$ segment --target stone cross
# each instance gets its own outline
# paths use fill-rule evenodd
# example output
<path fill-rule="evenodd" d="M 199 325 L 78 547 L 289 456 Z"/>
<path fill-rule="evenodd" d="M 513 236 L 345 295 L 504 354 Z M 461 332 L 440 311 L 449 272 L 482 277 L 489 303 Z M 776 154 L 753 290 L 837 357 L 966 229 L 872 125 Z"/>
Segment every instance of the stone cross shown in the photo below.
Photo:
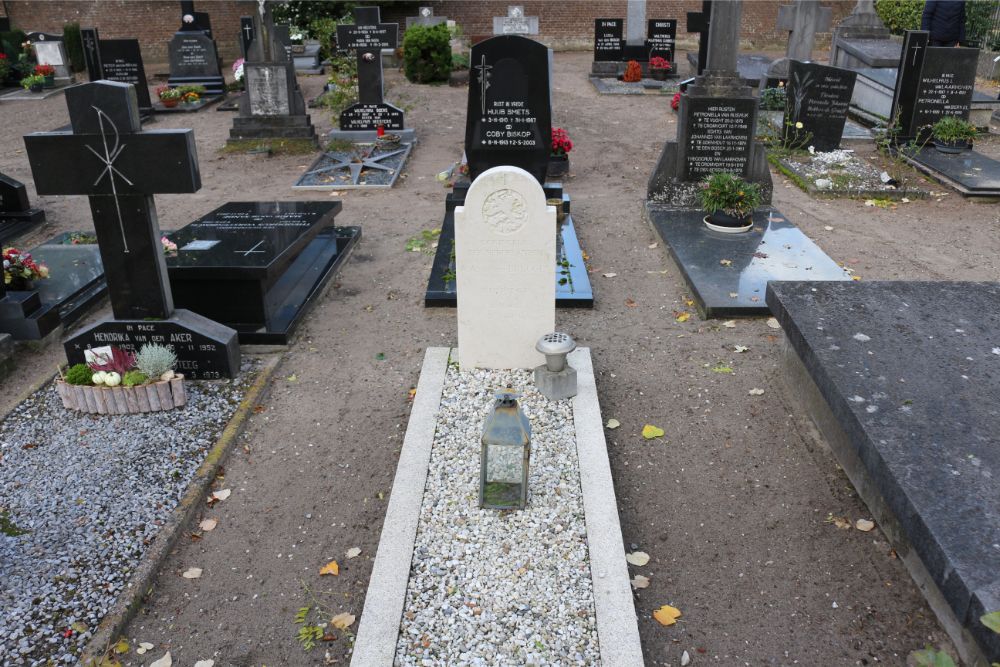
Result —
<path fill-rule="evenodd" d="M 503 17 L 493 17 L 493 35 L 534 34 L 538 34 L 538 16 L 526 16 L 524 12 L 524 7 L 520 5 L 512 5 L 507 7 L 507 15 Z"/>
<path fill-rule="evenodd" d="M 84 50 L 85 61 L 91 83 L 104 77 L 100 59 L 100 45 L 98 32 L 97 28 L 82 28 L 81 34 Z"/>
<path fill-rule="evenodd" d="M 486 170 L 473 181 L 462 205 L 455 208 L 455 240 L 458 342 L 459 363 L 463 370 L 475 368 L 505 369 L 537 367 L 545 360 L 534 348 L 540 337 L 555 330 L 555 283 L 552 270 L 556 256 L 556 208 L 547 205 L 544 191 L 536 178 L 521 168 L 503 165 Z"/>
<path fill-rule="evenodd" d="M 381 23 L 379 7 L 359 7 L 354 9 L 355 25 L 338 25 L 337 30 L 337 40 L 339 49 L 356 50 L 358 71 L 359 104 L 381 104 L 384 100 L 381 49 L 396 49 L 398 45 L 398 23 Z"/>
<path fill-rule="evenodd" d="M 190 129 L 141 131 L 136 93 L 130 84 L 102 81 L 68 88 L 66 94 L 72 131 L 32 133 L 24 138 L 37 192 L 44 195 L 88 195 L 115 317 L 121 320 L 171 317 L 173 306 L 153 197 L 155 193 L 195 193 L 201 186 L 193 133 Z"/>
<path fill-rule="evenodd" d="M 831 22 L 831 9 L 827 7 L 820 7 L 818 0 L 797 0 L 794 5 L 783 5 L 779 7 L 777 26 L 780 30 L 787 30 L 789 34 L 786 50 L 786 58 L 805 61 L 810 60 L 814 44 L 816 32 L 825 32 L 830 30 Z"/>
<path fill-rule="evenodd" d="M 709 27 L 711 22 L 712 0 L 703 0 L 701 12 L 687 12 L 687 26 L 686 31 L 690 33 L 695 32 L 699 33 L 699 46 L 698 51 L 697 74 L 701 74 L 706 67 L 707 61 Z"/>
<path fill-rule="evenodd" d="M 646 34 L 646 0 L 628 0 L 627 4 L 626 25 L 626 44 L 633 46 L 640 46 L 644 45 Z"/>
<path fill-rule="evenodd" d="M 252 42 L 249 46 L 247 62 L 263 62 L 278 63 L 289 62 L 289 56 L 284 44 L 278 37 L 271 10 L 271 4 L 262 0 L 258 0 L 258 10 L 253 19 L 253 31 L 251 35 Z M 241 32 L 241 37 L 246 33 Z"/>

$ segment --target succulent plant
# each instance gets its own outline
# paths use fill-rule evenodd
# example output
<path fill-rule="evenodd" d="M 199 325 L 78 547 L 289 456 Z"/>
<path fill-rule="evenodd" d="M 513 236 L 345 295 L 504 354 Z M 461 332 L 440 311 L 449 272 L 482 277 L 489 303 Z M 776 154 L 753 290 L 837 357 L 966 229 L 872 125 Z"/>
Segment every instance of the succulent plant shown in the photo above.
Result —
<path fill-rule="evenodd" d="M 168 347 L 158 344 L 144 344 L 135 359 L 135 367 L 149 378 L 158 379 L 166 372 L 173 369 L 177 362 L 177 358 L 174 352 Z"/>

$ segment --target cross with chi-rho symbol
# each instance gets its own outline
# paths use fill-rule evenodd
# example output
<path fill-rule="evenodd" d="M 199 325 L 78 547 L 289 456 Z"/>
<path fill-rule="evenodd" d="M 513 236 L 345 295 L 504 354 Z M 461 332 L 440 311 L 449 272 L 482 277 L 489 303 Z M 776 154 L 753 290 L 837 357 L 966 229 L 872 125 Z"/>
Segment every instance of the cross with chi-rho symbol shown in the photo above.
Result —
<path fill-rule="evenodd" d="M 119 319 L 167 318 L 173 313 L 173 305 L 161 243 L 153 195 L 163 193 L 194 193 L 201 187 L 193 130 L 188 129 L 141 131 L 135 88 L 129 84 L 102 81 L 68 88 L 65 93 L 73 132 L 47 132 L 28 134 L 24 138 L 37 192 L 42 195 L 88 195 L 110 294 L 114 316 Z"/>

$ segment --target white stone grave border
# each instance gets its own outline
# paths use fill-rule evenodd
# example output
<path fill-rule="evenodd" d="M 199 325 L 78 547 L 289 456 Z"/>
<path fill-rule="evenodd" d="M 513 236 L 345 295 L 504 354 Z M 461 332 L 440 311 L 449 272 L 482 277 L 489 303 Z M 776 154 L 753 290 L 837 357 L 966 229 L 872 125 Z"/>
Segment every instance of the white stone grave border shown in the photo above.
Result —
<path fill-rule="evenodd" d="M 354 646 L 351 667 L 392 667 L 394 660 L 436 424 L 449 359 L 457 350 L 433 346 L 426 351 L 391 493 Z M 598 635 L 602 664 L 608 667 L 643 664 L 637 621 L 627 566 L 591 355 L 589 348 L 579 348 L 569 356 L 570 364 L 577 370 L 578 394 L 573 399 L 573 413 L 595 603 Z"/>

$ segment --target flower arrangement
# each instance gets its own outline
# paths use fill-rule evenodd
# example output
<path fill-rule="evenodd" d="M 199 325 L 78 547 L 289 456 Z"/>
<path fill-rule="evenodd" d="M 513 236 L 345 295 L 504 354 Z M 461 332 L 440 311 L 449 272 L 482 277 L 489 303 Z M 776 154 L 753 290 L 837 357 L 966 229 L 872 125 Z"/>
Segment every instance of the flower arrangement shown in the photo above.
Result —
<path fill-rule="evenodd" d="M 178 100 L 182 97 L 179 88 L 172 88 L 165 85 L 157 87 L 155 91 L 158 97 L 161 101 L 172 100 Z"/>
<path fill-rule="evenodd" d="M 79 232 L 72 232 L 62 242 L 63 244 L 70 245 L 89 245 L 96 244 L 98 241 L 96 235 Z"/>
<path fill-rule="evenodd" d="M 244 76 L 244 70 L 245 58 L 239 58 L 234 62 L 232 66 L 232 70 L 235 81 L 242 81 Z"/>
<path fill-rule="evenodd" d="M 669 61 L 662 57 L 654 56 L 649 59 L 649 67 L 652 69 L 662 69 L 668 72 L 672 69 L 672 67 Z"/>
<path fill-rule="evenodd" d="M 33 71 L 35 75 L 39 75 L 44 77 L 55 76 L 55 70 L 54 66 L 47 64 L 39 64 L 35 66 Z"/>
<path fill-rule="evenodd" d="M 44 76 L 32 74 L 25 77 L 21 80 L 21 86 L 27 90 L 42 86 L 45 84 L 45 78 Z"/>
<path fill-rule="evenodd" d="M 194 103 L 200 100 L 201 96 L 205 94 L 206 90 L 204 86 L 198 85 L 184 85 L 176 88 L 180 94 L 180 98 L 183 103 L 189 104 Z"/>
<path fill-rule="evenodd" d="M 642 73 L 640 64 L 635 60 L 630 60 L 627 64 L 626 69 L 622 77 L 622 81 L 627 82 L 639 82 L 642 78 Z"/>
<path fill-rule="evenodd" d="M 703 210 L 711 214 L 721 212 L 740 220 L 745 220 L 761 202 L 761 193 L 759 184 L 746 182 L 737 175 L 725 172 L 717 172 L 709 175 L 702 181 L 700 196 Z"/>
<path fill-rule="evenodd" d="M 165 236 L 161 236 L 161 244 L 163 248 L 164 254 L 170 256 L 176 254 L 178 250 L 177 244 L 171 241 Z"/>
<path fill-rule="evenodd" d="M 25 282 L 37 279 L 45 279 L 49 277 L 49 270 L 46 265 L 35 262 L 30 253 L 23 252 L 13 247 L 3 248 L 4 283 L 14 289 L 24 286 Z"/>
<path fill-rule="evenodd" d="M 178 359 L 169 347 L 154 343 L 142 345 L 138 353 L 114 346 L 86 352 L 87 363 L 75 364 L 62 375 L 56 386 L 65 407 L 91 413 L 110 414 L 128 414 L 172 409 L 186 404 L 186 393 L 183 386 L 183 376 L 174 372 Z"/>
<path fill-rule="evenodd" d="M 678 112 L 682 93 L 678 92 L 673 95 L 670 103 L 670 107 L 674 112 Z"/>
<path fill-rule="evenodd" d="M 566 155 L 573 150 L 573 144 L 569 137 L 568 133 L 562 128 L 553 128 L 551 134 L 552 138 L 551 153 L 552 156 L 559 156 Z"/>

